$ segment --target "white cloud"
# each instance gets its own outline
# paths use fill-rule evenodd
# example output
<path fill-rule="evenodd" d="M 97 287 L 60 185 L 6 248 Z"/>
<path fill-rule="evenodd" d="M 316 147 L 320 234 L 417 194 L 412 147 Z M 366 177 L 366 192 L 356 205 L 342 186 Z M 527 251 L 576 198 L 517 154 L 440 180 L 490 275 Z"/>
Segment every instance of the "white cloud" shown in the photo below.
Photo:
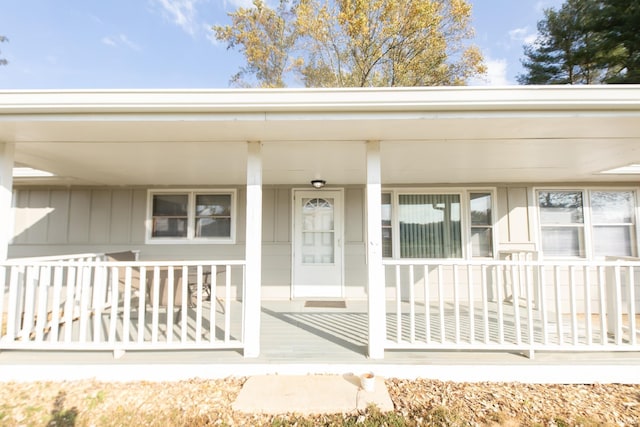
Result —
<path fill-rule="evenodd" d="M 124 34 L 120 34 L 115 37 L 106 36 L 101 39 L 102 43 L 108 46 L 115 47 L 124 46 L 132 50 L 138 51 L 142 50 L 140 46 L 133 42 Z"/>
<path fill-rule="evenodd" d="M 476 86 L 504 86 L 512 84 L 509 81 L 507 77 L 507 68 L 508 64 L 506 59 L 493 59 L 487 58 L 485 62 L 487 69 L 486 75 L 480 78 L 473 79 L 469 84 Z"/>
<path fill-rule="evenodd" d="M 493 86 L 498 86 L 509 85 L 510 83 L 508 80 L 506 75 L 507 71 L 507 61 L 504 59 L 488 59 L 486 65 L 487 65 L 487 69 L 488 85 Z"/>
<path fill-rule="evenodd" d="M 161 6 L 165 14 L 170 21 L 179 26 L 186 32 L 189 34 L 194 35 L 199 26 L 198 21 L 198 14 L 196 6 L 201 0 L 151 0 L 155 3 Z"/>
<path fill-rule="evenodd" d="M 139 51 L 141 50 L 140 46 L 136 44 L 127 38 L 125 34 L 120 34 L 119 36 L 120 42 L 133 50 Z"/>
<path fill-rule="evenodd" d="M 224 5 L 226 9 L 228 5 L 230 5 L 234 8 L 240 8 L 238 7 L 248 8 L 253 6 L 253 1 L 251 0 L 224 0 Z"/>
<path fill-rule="evenodd" d="M 525 40 L 530 34 L 529 28 L 527 27 L 523 27 L 521 28 L 517 28 L 513 29 L 508 32 L 510 40 L 512 41 L 521 42 Z"/>
<path fill-rule="evenodd" d="M 106 36 L 101 39 L 101 42 L 106 45 L 116 47 L 117 45 L 117 43 L 111 38 L 107 36 Z"/>

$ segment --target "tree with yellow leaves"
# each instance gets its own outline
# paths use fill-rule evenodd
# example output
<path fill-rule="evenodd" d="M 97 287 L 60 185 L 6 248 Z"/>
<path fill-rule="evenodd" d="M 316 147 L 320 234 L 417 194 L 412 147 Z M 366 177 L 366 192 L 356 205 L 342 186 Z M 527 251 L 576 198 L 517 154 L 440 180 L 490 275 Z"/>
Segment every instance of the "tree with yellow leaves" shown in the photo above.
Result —
<path fill-rule="evenodd" d="M 307 87 L 421 86 L 465 84 L 468 79 L 485 73 L 482 56 L 477 48 L 466 43 L 474 34 L 470 26 L 471 6 L 464 0 L 297 0 L 293 1 L 281 0 L 277 13 L 265 6 L 262 0 L 254 0 L 254 7 L 250 9 L 239 9 L 231 15 L 233 26 L 215 27 L 217 39 L 227 42 L 230 49 L 239 46 L 249 65 L 241 71 L 252 73 L 261 86 L 276 86 L 263 78 L 264 72 L 252 67 L 255 62 L 254 50 L 264 55 L 278 55 L 287 66 L 270 67 L 268 72 L 280 73 L 279 83 L 283 83 L 286 71 L 295 72 Z M 272 31 L 273 23 L 255 19 L 266 10 L 270 10 L 269 19 L 282 24 L 284 30 L 277 33 Z M 286 36 L 280 39 L 278 33 Z"/>

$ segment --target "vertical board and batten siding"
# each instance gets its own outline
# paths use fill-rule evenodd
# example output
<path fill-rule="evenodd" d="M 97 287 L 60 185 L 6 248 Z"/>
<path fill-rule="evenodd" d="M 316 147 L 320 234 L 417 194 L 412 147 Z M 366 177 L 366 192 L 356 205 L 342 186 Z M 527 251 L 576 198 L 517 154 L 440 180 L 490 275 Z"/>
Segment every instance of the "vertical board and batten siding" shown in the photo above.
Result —
<path fill-rule="evenodd" d="M 497 214 L 498 250 L 505 247 L 513 248 L 534 249 L 534 234 L 532 229 L 533 223 L 531 217 L 531 210 L 530 206 L 535 206 L 535 201 L 529 201 L 530 188 L 524 187 L 499 187 L 497 190 Z"/>
<path fill-rule="evenodd" d="M 140 250 L 140 261 L 179 260 L 244 259 L 245 223 L 245 189 L 238 186 L 236 197 L 236 244 L 145 244 L 145 225 L 147 206 L 147 188 L 39 188 L 19 187 L 14 190 L 15 204 L 15 232 L 9 252 L 11 258 L 76 253 L 102 253 L 126 250 Z M 289 298 L 291 293 L 292 202 L 291 197 L 293 186 L 265 186 L 263 190 L 263 297 L 272 299 Z M 364 188 L 359 186 L 345 187 L 344 223 L 345 227 L 344 246 L 346 295 L 350 297 L 364 297 L 366 280 L 363 225 L 364 221 Z"/>

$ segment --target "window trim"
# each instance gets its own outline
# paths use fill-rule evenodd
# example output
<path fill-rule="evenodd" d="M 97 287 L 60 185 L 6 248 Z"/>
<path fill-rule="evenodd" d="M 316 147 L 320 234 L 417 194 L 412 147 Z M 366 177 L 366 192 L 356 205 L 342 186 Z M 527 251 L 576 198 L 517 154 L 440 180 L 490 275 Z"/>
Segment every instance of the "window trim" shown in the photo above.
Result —
<path fill-rule="evenodd" d="M 145 222 L 145 243 L 148 244 L 217 244 L 236 244 L 237 206 L 237 190 L 225 188 L 170 188 L 168 189 L 147 189 L 147 206 Z M 187 217 L 187 238 L 176 237 L 174 238 L 166 237 L 152 237 L 153 209 L 153 196 L 159 194 L 169 194 L 182 195 L 186 194 L 188 196 Z M 230 237 L 195 237 L 195 232 L 196 214 L 195 209 L 196 195 L 231 195 L 230 214 Z"/>
<path fill-rule="evenodd" d="M 495 187 L 383 187 L 380 193 L 387 193 L 391 194 L 391 204 L 392 216 L 391 220 L 392 240 L 392 257 L 384 257 L 384 259 L 395 260 L 401 260 L 400 254 L 399 227 L 399 218 L 397 214 L 399 210 L 399 195 L 460 195 L 460 200 L 461 218 L 462 258 L 432 258 L 435 259 L 484 260 L 497 259 L 498 226 L 497 219 L 497 192 Z M 473 257 L 472 254 L 470 197 L 472 193 L 487 193 L 491 195 L 491 219 L 492 257 Z M 380 232 L 382 232 L 382 223 L 380 226 Z"/>
<path fill-rule="evenodd" d="M 561 260 L 604 260 L 607 256 L 595 255 L 595 245 L 593 239 L 594 223 L 592 218 L 591 203 L 591 192 L 632 192 L 634 199 L 633 211 L 634 217 L 634 222 L 633 226 L 635 242 L 633 242 L 632 246 L 635 252 L 635 257 L 640 257 L 640 205 L 638 188 L 631 186 L 617 186 L 613 187 L 601 186 L 537 186 L 532 188 L 535 211 L 535 233 L 536 245 L 544 259 Z M 584 244 L 585 244 L 584 257 L 568 256 L 561 256 L 545 255 L 542 248 L 542 224 L 538 199 L 538 191 L 567 192 L 581 192 L 583 200 L 583 224 L 582 224 Z"/>

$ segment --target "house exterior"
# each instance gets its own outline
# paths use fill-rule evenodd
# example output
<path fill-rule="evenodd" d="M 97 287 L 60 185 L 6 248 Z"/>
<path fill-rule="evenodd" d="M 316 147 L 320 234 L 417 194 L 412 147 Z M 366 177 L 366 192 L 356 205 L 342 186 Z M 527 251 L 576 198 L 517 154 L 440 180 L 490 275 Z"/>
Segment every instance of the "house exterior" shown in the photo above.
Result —
<path fill-rule="evenodd" d="M 260 305 L 267 300 L 367 301 L 368 355 L 377 359 L 393 348 L 523 350 L 640 351 L 637 320 L 640 292 L 636 278 L 640 211 L 638 178 L 640 158 L 640 86 L 563 87 L 328 89 L 158 91 L 7 91 L 0 93 L 0 280 L 4 321 L 2 345 L 6 348 L 86 348 L 122 350 L 147 348 L 144 333 L 129 339 L 128 324 L 174 327 L 187 320 L 187 307 L 196 307 L 196 336 L 216 319 L 214 304 L 204 306 L 208 286 L 224 307 L 219 315 L 226 329 L 220 347 L 241 347 L 249 358 L 260 355 Z M 148 348 L 187 345 L 189 332 L 184 328 L 172 336 L 150 335 Z M 240 301 L 240 332 L 229 331 L 234 320 L 231 303 Z M 99 339 L 102 320 L 112 329 Z M 146 321 L 140 314 L 149 305 L 154 308 Z M 203 349 L 215 342 L 211 341 L 188 344 Z M 106 254 L 136 254 L 123 260 Z"/>

